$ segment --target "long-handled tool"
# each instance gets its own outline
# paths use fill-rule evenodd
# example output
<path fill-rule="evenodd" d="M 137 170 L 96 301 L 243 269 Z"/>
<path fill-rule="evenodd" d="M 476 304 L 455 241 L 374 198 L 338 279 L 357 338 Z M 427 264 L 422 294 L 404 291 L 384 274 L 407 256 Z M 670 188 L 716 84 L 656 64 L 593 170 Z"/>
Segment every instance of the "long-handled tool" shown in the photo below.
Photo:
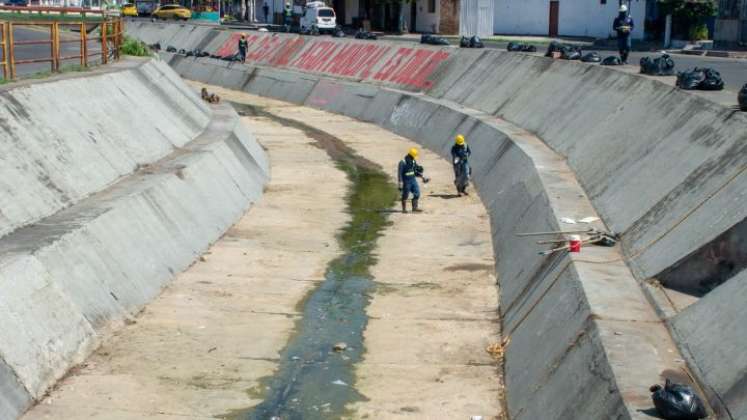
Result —
<path fill-rule="evenodd" d="M 521 237 L 538 236 L 554 235 L 571 234 L 587 234 L 604 233 L 595 228 L 589 228 L 584 230 L 562 231 L 533 232 L 523 233 L 518 233 L 515 235 Z"/>

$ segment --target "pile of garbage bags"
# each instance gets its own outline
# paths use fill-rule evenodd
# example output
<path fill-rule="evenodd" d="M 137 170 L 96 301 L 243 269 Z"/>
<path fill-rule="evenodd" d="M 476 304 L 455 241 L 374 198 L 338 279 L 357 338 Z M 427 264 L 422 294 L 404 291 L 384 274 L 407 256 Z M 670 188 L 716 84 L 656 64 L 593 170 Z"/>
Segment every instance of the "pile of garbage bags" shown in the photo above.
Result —
<path fill-rule="evenodd" d="M 645 57 L 641 58 L 640 63 L 640 73 L 649 75 L 662 76 L 671 76 L 675 74 L 674 70 L 675 66 L 674 60 L 667 54 L 664 54 L 657 58 Z"/>
<path fill-rule="evenodd" d="M 516 42 L 509 42 L 508 46 L 507 47 L 507 51 L 514 52 L 536 52 L 537 50 L 535 46 L 529 44 L 525 44 Z"/>
<path fill-rule="evenodd" d="M 424 34 L 422 35 L 421 36 L 420 43 L 422 44 L 437 45 L 449 45 L 449 43 L 445 38 L 431 34 Z"/>
<path fill-rule="evenodd" d="M 719 72 L 711 68 L 696 68 L 677 73 L 677 78 L 676 85 L 681 88 L 687 90 L 706 90 L 710 91 L 721 90 L 724 88 L 724 83 Z"/>
<path fill-rule="evenodd" d="M 738 95 L 738 100 L 739 106 L 741 111 L 747 111 L 747 84 L 745 84 L 740 91 Z"/>
<path fill-rule="evenodd" d="M 580 60 L 583 54 L 581 47 L 574 45 L 558 43 L 559 42 L 552 42 L 548 47 L 548 49 L 545 55 L 547 57 L 554 57 L 555 53 L 559 53 L 561 59 L 572 60 Z"/>
<path fill-rule="evenodd" d="M 481 40 L 478 36 L 474 36 L 470 37 L 463 36 L 460 40 L 460 47 L 463 48 L 484 48 L 484 45 Z"/>
<path fill-rule="evenodd" d="M 707 415 L 704 404 L 698 395 L 693 391 L 691 387 L 674 383 L 667 379 L 663 388 L 657 384 L 650 387 L 653 402 L 659 415 L 667 420 L 698 420 L 706 417 Z"/>

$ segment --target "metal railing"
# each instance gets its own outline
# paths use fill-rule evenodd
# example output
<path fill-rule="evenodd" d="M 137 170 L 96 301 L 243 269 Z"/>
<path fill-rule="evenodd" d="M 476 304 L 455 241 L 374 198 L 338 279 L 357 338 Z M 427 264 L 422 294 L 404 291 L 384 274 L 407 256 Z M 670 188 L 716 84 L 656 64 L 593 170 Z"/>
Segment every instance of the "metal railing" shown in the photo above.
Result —
<path fill-rule="evenodd" d="M 93 64 L 106 64 L 112 60 L 118 60 L 123 39 L 124 21 L 120 16 L 108 16 L 102 11 L 74 8 L 46 7 L 24 7 L 0 6 L 0 12 L 12 13 L 12 19 L 0 17 L 0 62 L 3 78 L 7 80 L 17 79 L 18 74 L 17 67 L 38 63 L 50 63 L 51 72 L 59 72 L 63 63 L 74 59 L 83 69 Z M 16 31 L 20 29 L 37 33 L 48 33 L 48 38 L 33 37 L 34 39 L 16 40 Z M 85 20 L 85 14 L 101 14 L 101 20 Z M 71 53 L 70 49 L 63 46 L 78 44 L 77 53 Z M 20 56 L 17 49 L 26 48 L 24 57 Z M 74 17 L 69 14 L 75 14 L 81 17 Z"/>

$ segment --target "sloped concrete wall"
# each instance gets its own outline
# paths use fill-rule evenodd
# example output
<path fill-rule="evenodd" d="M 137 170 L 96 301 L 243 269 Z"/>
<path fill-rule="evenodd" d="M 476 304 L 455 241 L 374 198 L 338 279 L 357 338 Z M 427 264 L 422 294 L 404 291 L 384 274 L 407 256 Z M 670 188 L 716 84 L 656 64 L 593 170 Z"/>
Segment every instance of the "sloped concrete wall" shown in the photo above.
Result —
<path fill-rule="evenodd" d="M 76 77 L 49 83 L 32 83 L 20 86 L 7 86 L 0 89 L 0 167 L 0 236 L 59 211 L 104 188 L 143 165 L 156 161 L 192 140 L 208 124 L 209 111 L 163 62 L 149 62 L 113 73 L 105 72 L 86 78 Z"/>
<path fill-rule="evenodd" d="M 98 132 L 94 142 L 89 136 L 70 136 L 59 140 L 59 150 L 81 150 L 80 155 L 57 153 L 61 165 L 36 168 L 47 178 L 69 178 L 84 185 L 91 194 L 50 215 L 31 222 L 0 238 L 0 353 L 0 420 L 14 419 L 96 346 L 102 334 L 117 327 L 155 297 L 174 275 L 189 266 L 195 258 L 217 239 L 259 198 L 270 173 L 266 155 L 229 105 L 207 107 L 164 63 L 151 61 L 122 64 L 122 68 L 108 70 L 103 74 L 45 83 L 43 87 L 29 86 L 20 89 L 35 92 L 65 92 L 76 86 L 77 103 L 97 106 L 103 110 L 92 111 L 99 119 L 77 119 L 76 126 L 81 132 Z M 63 131 L 64 123 L 48 116 L 35 127 L 40 132 Z M 46 97 L 27 94 L 28 108 L 40 107 Z M 118 178 L 106 170 L 108 162 L 131 174 Z M 23 149 L 24 138 L 10 137 L 5 147 Z M 135 167 L 137 159 L 127 159 L 128 154 L 148 156 L 148 164 Z M 89 165 L 84 175 L 67 166 L 69 156 L 77 166 Z M 29 194 L 28 200 L 44 200 L 44 194 Z M 2 192 L 1 198 L 12 201 L 12 192 Z M 99 97 L 102 91 L 110 95 L 109 102 Z M 198 114 L 190 118 L 185 112 Z"/>
<path fill-rule="evenodd" d="M 687 353 L 699 376 L 703 377 L 728 411 L 728 418 L 737 419 L 747 419 L 747 354 L 744 350 L 747 346 L 747 325 L 744 318 L 745 304 L 747 300 L 747 271 L 742 271 L 740 274 L 679 314 L 672 320 L 674 335 L 687 349 Z"/>

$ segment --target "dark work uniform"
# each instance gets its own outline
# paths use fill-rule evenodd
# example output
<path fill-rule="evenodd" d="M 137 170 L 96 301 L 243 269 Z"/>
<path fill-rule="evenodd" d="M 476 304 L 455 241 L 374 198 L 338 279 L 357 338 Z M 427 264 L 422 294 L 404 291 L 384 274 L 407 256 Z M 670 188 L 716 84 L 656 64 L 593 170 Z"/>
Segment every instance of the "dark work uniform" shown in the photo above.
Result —
<path fill-rule="evenodd" d="M 632 47 L 632 34 L 634 27 L 634 22 L 632 18 L 625 13 L 620 13 L 613 23 L 613 28 L 617 33 L 617 37 L 618 47 L 621 59 L 625 63 L 627 63 L 627 59 Z M 626 32 L 621 29 L 625 26 L 628 26 L 631 30 Z"/>
<path fill-rule="evenodd" d="M 248 44 L 246 39 L 245 38 L 241 38 L 238 44 L 239 54 L 242 62 L 244 62 L 246 58 L 247 46 Z"/>
<path fill-rule="evenodd" d="M 423 167 L 418 165 L 415 159 L 408 154 L 399 164 L 398 173 L 398 181 L 402 186 L 402 202 L 408 199 L 410 193 L 412 193 L 413 199 L 415 201 L 419 199 L 420 195 L 419 185 L 416 178 L 419 176 L 423 177 Z"/>
<path fill-rule="evenodd" d="M 455 144 L 451 149 L 452 163 L 454 165 L 455 175 L 456 173 L 456 167 L 455 162 L 457 158 L 466 160 L 470 157 L 471 153 L 469 146 L 465 143 L 464 145 L 459 145 Z"/>

